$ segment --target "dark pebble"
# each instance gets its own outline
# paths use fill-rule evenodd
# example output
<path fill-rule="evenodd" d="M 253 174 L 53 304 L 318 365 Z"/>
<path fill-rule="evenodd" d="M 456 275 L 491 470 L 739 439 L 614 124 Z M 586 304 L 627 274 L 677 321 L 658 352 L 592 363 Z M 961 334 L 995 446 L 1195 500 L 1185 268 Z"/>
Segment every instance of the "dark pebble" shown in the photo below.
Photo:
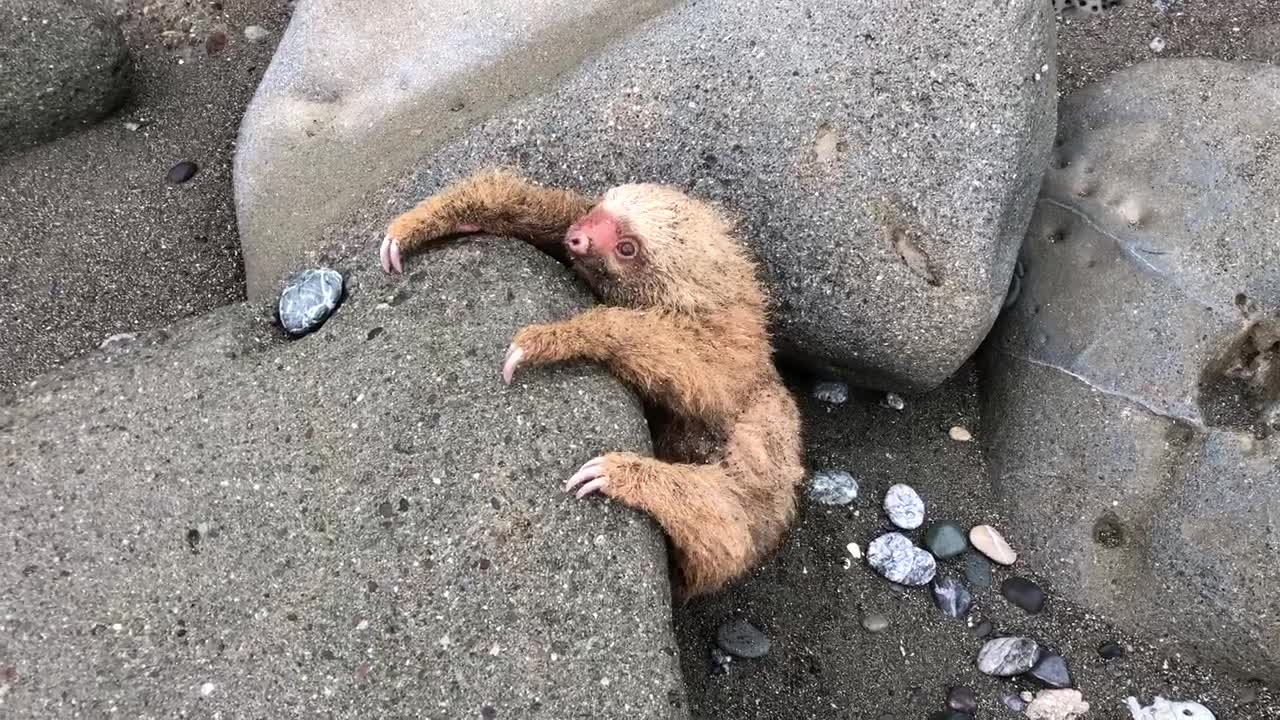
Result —
<path fill-rule="evenodd" d="M 1043 609 L 1046 597 L 1042 589 L 1035 583 L 1028 579 L 1020 577 L 1011 577 L 1001 583 L 1001 592 L 1004 597 L 1014 604 L 1031 614 L 1037 614 Z"/>
<path fill-rule="evenodd" d="M 966 578 L 971 585 L 977 587 L 989 587 L 993 584 L 992 563 L 977 552 L 971 552 L 966 555 L 964 563 L 964 573 Z"/>
<path fill-rule="evenodd" d="M 939 559 L 949 559 L 959 555 L 967 550 L 969 546 L 964 530 L 954 523 L 943 522 L 933 524 L 925 533 L 925 543 L 929 550 Z"/>
<path fill-rule="evenodd" d="M 1019 696 L 1015 694 L 1011 694 L 1002 697 L 1002 702 L 1012 711 L 1016 713 L 1021 713 L 1026 709 L 1027 703 Z"/>
<path fill-rule="evenodd" d="M 721 625 L 717 632 L 717 645 L 726 652 L 739 657 L 748 658 L 759 658 L 768 653 L 770 646 L 770 641 L 764 633 L 742 618 L 728 621 Z"/>
<path fill-rule="evenodd" d="M 974 629 L 976 636 L 980 638 L 984 638 L 990 635 L 994 629 L 993 624 L 988 620 L 982 620 Z"/>
<path fill-rule="evenodd" d="M 1072 687 L 1073 681 L 1066 662 L 1061 656 L 1045 652 L 1028 674 L 1047 688 L 1059 689 Z"/>
<path fill-rule="evenodd" d="M 929 720 L 973 720 L 973 716 L 969 714 L 953 711 L 938 711 L 933 713 L 929 716 Z"/>
<path fill-rule="evenodd" d="M 946 703 L 951 710 L 958 712 L 971 714 L 976 713 L 978 706 L 976 695 L 974 691 L 966 687 L 952 687 L 948 693 Z"/>
<path fill-rule="evenodd" d="M 936 606 L 947 616 L 951 618 L 961 618 L 966 616 L 973 604 L 973 597 L 958 578 L 951 576 L 938 576 L 931 583 L 932 596 Z"/>
<path fill-rule="evenodd" d="M 185 182 L 192 178 L 198 171 L 198 167 L 195 162 L 187 161 L 181 161 L 173 166 L 166 175 L 167 181 L 174 184 L 180 184 Z"/>
<path fill-rule="evenodd" d="M 1117 642 L 1107 642 L 1098 647 L 1098 652 L 1101 657 L 1108 660 L 1115 659 L 1122 657 L 1126 654 L 1125 648 Z"/>

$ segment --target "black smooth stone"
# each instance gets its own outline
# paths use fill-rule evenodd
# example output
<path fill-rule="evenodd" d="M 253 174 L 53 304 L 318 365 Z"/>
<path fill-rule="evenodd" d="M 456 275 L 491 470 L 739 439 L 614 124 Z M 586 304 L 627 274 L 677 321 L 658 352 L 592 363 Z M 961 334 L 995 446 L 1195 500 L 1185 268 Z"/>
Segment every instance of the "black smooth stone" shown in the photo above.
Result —
<path fill-rule="evenodd" d="M 198 171 L 198 166 L 193 161 L 181 161 L 173 166 L 166 174 L 166 179 L 171 183 L 176 184 L 180 184 L 185 182 L 192 178 Z"/>
<path fill-rule="evenodd" d="M 748 658 L 758 658 L 767 654 L 770 648 L 769 638 L 761 631 L 745 620 L 736 618 L 721 625 L 717 633 L 717 645 L 726 652 L 739 657 Z"/>
<path fill-rule="evenodd" d="M 1028 674 L 1033 678 L 1048 688 L 1059 689 L 1072 687 L 1073 681 L 1066 662 L 1061 656 L 1051 653 L 1045 652 Z"/>
<path fill-rule="evenodd" d="M 976 713 L 978 706 L 976 694 L 972 689 L 960 686 L 951 688 L 948 693 L 946 702 L 949 709 L 957 712 L 971 714 Z"/>
<path fill-rule="evenodd" d="M 1101 657 L 1108 660 L 1123 657 L 1126 653 L 1125 647 L 1115 642 L 1107 642 L 1098 647 L 1098 652 Z"/>
<path fill-rule="evenodd" d="M 1014 604 L 1031 614 L 1038 614 L 1043 608 L 1046 600 L 1046 596 L 1042 589 L 1035 583 L 1028 579 L 1020 577 L 1011 577 L 1001 583 L 1001 592 L 1004 597 Z"/>
<path fill-rule="evenodd" d="M 994 629 L 993 624 L 988 620 L 983 619 L 974 629 L 974 631 L 977 637 L 984 638 L 990 635 Z"/>

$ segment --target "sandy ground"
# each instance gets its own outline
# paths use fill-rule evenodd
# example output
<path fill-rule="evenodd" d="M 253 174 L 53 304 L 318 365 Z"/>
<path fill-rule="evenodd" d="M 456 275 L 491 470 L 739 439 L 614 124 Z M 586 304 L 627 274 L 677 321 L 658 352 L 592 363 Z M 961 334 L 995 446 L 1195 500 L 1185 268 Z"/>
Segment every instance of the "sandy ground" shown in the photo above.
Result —
<path fill-rule="evenodd" d="M 137 67 L 134 92 L 124 108 L 95 126 L 0 161 L 0 279 L 0 391 L 92 348 L 108 336 L 166 324 L 243 298 L 243 279 L 231 186 L 231 162 L 239 121 L 288 21 L 286 0 L 242 0 L 220 3 L 173 0 L 154 2 L 106 0 L 125 14 L 126 36 Z M 193 179 L 178 186 L 165 181 L 170 167 L 184 159 L 200 167 Z M 242 33 L 247 25 L 262 25 L 273 32 L 266 40 L 251 44 Z"/>

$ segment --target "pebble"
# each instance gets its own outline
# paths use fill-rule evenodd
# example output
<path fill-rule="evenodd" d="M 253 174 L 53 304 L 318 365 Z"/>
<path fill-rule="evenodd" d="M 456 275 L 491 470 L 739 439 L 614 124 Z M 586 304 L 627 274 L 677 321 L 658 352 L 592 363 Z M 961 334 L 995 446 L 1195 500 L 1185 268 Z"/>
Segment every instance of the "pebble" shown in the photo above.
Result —
<path fill-rule="evenodd" d="M 889 627 L 889 620 L 883 615 L 876 613 L 872 613 L 864 617 L 862 621 L 862 625 L 868 632 L 877 633 L 884 631 Z"/>
<path fill-rule="evenodd" d="M 1083 716 L 1090 708 L 1090 704 L 1084 701 L 1080 692 L 1072 689 L 1054 689 L 1042 691 L 1036 694 L 1026 708 L 1026 715 L 1029 720 L 1074 720 Z"/>
<path fill-rule="evenodd" d="M 949 618 L 964 618 L 972 607 L 973 601 L 972 595 L 964 586 L 959 579 L 952 576 L 937 576 L 930 585 L 935 605 Z"/>
<path fill-rule="evenodd" d="M 1001 677 L 1010 677 L 1022 674 L 1034 667 L 1040 653 L 1040 647 L 1034 640 L 1018 637 L 1002 637 L 987 641 L 979 652 L 977 661 L 978 669 L 985 674 Z"/>
<path fill-rule="evenodd" d="M 999 532 L 990 525 L 979 525 L 971 529 L 969 533 L 969 542 L 980 552 L 993 561 L 1002 565 L 1011 565 L 1016 561 L 1017 555 Z"/>
<path fill-rule="evenodd" d="M 945 711 L 936 711 L 929 715 L 929 720 L 973 720 L 973 716 L 967 713 L 963 713 L 955 711 L 947 710 Z"/>
<path fill-rule="evenodd" d="M 951 439 L 960 442 L 968 442 L 973 439 L 970 431 L 962 426 L 953 426 L 949 431 L 949 435 Z"/>
<path fill-rule="evenodd" d="M 910 486 L 899 483 L 891 486 L 886 493 L 884 500 L 884 508 L 889 518 L 894 525 L 903 529 L 914 529 L 923 524 L 925 513 L 925 505 L 918 493 Z"/>
<path fill-rule="evenodd" d="M 260 42 L 270 37 L 272 33 L 263 26 L 257 25 L 246 26 L 243 32 L 244 36 L 249 42 L 254 43 Z"/>
<path fill-rule="evenodd" d="M 1045 652 L 1035 666 L 1029 671 L 1028 675 L 1048 688 L 1060 689 L 1072 687 L 1073 681 L 1068 667 L 1064 659 L 1057 654 Z"/>
<path fill-rule="evenodd" d="M 932 580 L 936 572 L 936 561 L 930 553 L 918 547 L 902 534 L 894 532 L 883 535 L 871 542 L 867 550 L 867 561 L 874 569 L 891 582 L 913 586 L 922 585 Z"/>
<path fill-rule="evenodd" d="M 978 706 L 976 694 L 972 689 L 960 686 L 950 688 L 947 697 L 946 703 L 948 708 L 955 711 L 963 713 L 972 714 L 976 713 Z"/>
<path fill-rule="evenodd" d="M 863 553 L 861 548 L 856 542 L 852 542 L 847 544 L 846 548 L 850 555 L 855 559 L 862 559 Z"/>
<path fill-rule="evenodd" d="M 343 291 L 343 277 L 339 272 L 326 268 L 311 268 L 295 275 L 281 293 L 278 310 L 281 324 L 290 335 L 299 336 L 314 330 L 324 323 L 340 303 Z"/>
<path fill-rule="evenodd" d="M 1117 642 L 1106 642 L 1098 647 L 1098 652 L 1101 657 L 1108 660 L 1120 658 L 1126 654 L 1125 648 Z"/>
<path fill-rule="evenodd" d="M 991 621 L 984 619 L 978 623 L 978 624 L 974 629 L 975 635 L 980 638 L 984 638 L 990 635 L 993 631 L 994 627 Z"/>
<path fill-rule="evenodd" d="M 1027 703 L 1022 698 L 1015 694 L 1002 696 L 1002 702 L 1012 711 L 1016 713 L 1021 713 L 1026 709 Z"/>
<path fill-rule="evenodd" d="M 810 483 L 809 496 L 812 501 L 827 505 L 846 505 L 857 498 L 859 488 L 857 480 L 848 473 L 843 471 L 823 471 L 815 473 Z"/>
<path fill-rule="evenodd" d="M 725 622 L 719 628 L 717 632 L 717 645 L 726 652 L 739 657 L 748 658 L 759 658 L 767 654 L 770 648 L 769 638 L 760 630 L 744 619 L 739 618 Z"/>
<path fill-rule="evenodd" d="M 728 672 L 728 667 L 733 658 L 718 647 L 713 647 L 710 654 L 712 661 L 712 674 L 723 674 Z"/>
<path fill-rule="evenodd" d="M 848 387 L 845 383 L 839 382 L 819 382 L 814 387 L 813 392 L 813 396 L 819 400 L 827 403 L 839 405 L 847 401 L 848 397 Z"/>
<path fill-rule="evenodd" d="M 1131 696 L 1125 700 L 1133 720 L 1216 720 L 1214 714 L 1204 706 L 1196 702 L 1186 701 L 1171 701 L 1159 696 L 1154 697 L 1152 706 L 1141 707 L 1136 698 Z"/>
<path fill-rule="evenodd" d="M 975 553 L 969 553 L 966 557 L 964 567 L 964 574 L 969 583 L 975 586 L 984 588 L 993 585 L 992 564 L 982 555 Z"/>
<path fill-rule="evenodd" d="M 1001 585 L 1001 592 L 1004 597 L 1014 604 L 1031 614 L 1037 614 L 1043 609 L 1046 598 L 1045 594 L 1041 588 L 1031 580 L 1020 577 L 1012 577 L 1003 581 Z"/>
<path fill-rule="evenodd" d="M 939 559 L 949 559 L 959 555 L 969 548 L 969 544 L 961 527 L 954 523 L 946 522 L 932 524 L 926 532 L 924 540 L 929 550 Z"/>
<path fill-rule="evenodd" d="M 170 168 L 166 175 L 167 181 L 174 184 L 180 184 L 189 180 L 198 172 L 198 168 L 197 164 L 191 161 L 181 161 Z"/>
<path fill-rule="evenodd" d="M 903 410 L 905 407 L 905 401 L 900 395 L 891 392 L 886 394 L 884 399 L 885 405 L 892 409 L 899 411 Z"/>

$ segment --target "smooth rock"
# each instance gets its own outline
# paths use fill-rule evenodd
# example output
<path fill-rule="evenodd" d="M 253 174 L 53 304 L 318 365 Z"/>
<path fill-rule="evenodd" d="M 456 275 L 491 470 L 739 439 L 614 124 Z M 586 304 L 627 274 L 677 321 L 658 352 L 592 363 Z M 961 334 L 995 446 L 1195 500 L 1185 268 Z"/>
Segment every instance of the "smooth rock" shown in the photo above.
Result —
<path fill-rule="evenodd" d="M 964 573 L 967 581 L 972 585 L 978 587 L 990 587 L 993 582 L 992 564 L 983 556 L 977 553 L 971 552 L 966 555 L 964 563 Z"/>
<path fill-rule="evenodd" d="M 889 621 L 883 614 L 874 613 L 868 615 L 863 618 L 862 623 L 863 627 L 868 631 L 873 633 L 877 633 L 881 632 L 889 627 Z"/>
<path fill-rule="evenodd" d="M 1001 534 L 993 527 L 989 525 L 981 525 L 973 527 L 970 531 L 969 539 L 974 548 L 993 561 L 1002 565 L 1011 565 L 1017 560 L 1017 555 Z"/>
<path fill-rule="evenodd" d="M 949 522 L 939 522 L 930 526 L 925 535 L 925 545 L 936 558 L 945 560 L 955 557 L 965 552 L 970 547 L 963 530 L 959 525 Z"/>
<path fill-rule="evenodd" d="M 813 392 L 813 396 L 820 401 L 837 405 L 845 403 L 848 398 L 848 387 L 845 383 L 837 382 L 819 382 L 814 387 Z"/>
<path fill-rule="evenodd" d="M 1012 711 L 1016 713 L 1021 713 L 1025 711 L 1027 704 L 1018 694 L 1008 694 L 1001 697 L 1003 704 Z"/>
<path fill-rule="evenodd" d="M 342 313 L 305 342 L 288 342 L 263 316 L 261 304 L 238 303 L 141 335 L 127 350 L 88 355 L 24 384 L 0 405 L 0 526 L 25 538 L 0 550 L 2 572 L 38 563 L 41 575 L 0 582 L 0 608 L 21 610 L 19 619 L 6 619 L 1 665 L 16 664 L 21 676 L 2 699 L 4 719 L 67 716 L 68 698 L 81 698 L 79 715 L 130 718 L 287 718 L 309 708 L 334 717 L 397 717 L 418 712 L 444 718 L 477 718 L 486 703 L 506 719 L 537 697 L 554 717 L 688 718 L 672 627 L 667 551 L 658 526 L 613 503 L 578 501 L 558 490 L 582 459 L 550 448 L 595 448 L 652 454 L 644 412 L 629 390 L 596 364 L 532 369 L 507 387 L 495 375 L 515 330 L 569 316 L 595 304 L 569 271 L 527 245 L 487 237 L 436 248 L 407 284 L 415 294 L 383 308 L 376 256 L 334 262 L 358 292 L 344 301 Z M 376 509 L 403 496 L 411 507 L 384 525 Z M 528 661 L 558 652 L 555 672 L 529 672 Z M 365 335 L 374 326 L 388 328 L 374 344 Z M 480 558 L 503 558 L 484 571 Z"/>
<path fill-rule="evenodd" d="M 1142 707 L 1135 697 L 1129 696 L 1126 700 L 1126 705 L 1130 712 L 1133 720 L 1216 720 L 1212 712 L 1201 704 L 1193 701 L 1171 701 L 1159 696 L 1154 697 L 1152 705 Z"/>
<path fill-rule="evenodd" d="M 180 184 L 185 182 L 192 178 L 197 172 L 198 168 L 197 164 L 191 161 L 180 161 L 170 168 L 166 175 L 166 180 L 172 184 Z"/>
<path fill-rule="evenodd" d="M 1099 655 L 1104 659 L 1108 660 L 1122 658 L 1126 653 L 1125 647 L 1115 642 L 1106 642 L 1099 646 L 1098 651 Z"/>
<path fill-rule="evenodd" d="M 974 438 L 969 430 L 961 426 L 954 426 L 949 431 L 949 437 L 953 440 L 959 442 L 969 442 Z"/>
<path fill-rule="evenodd" d="M 770 641 L 766 634 L 744 619 L 739 618 L 727 621 L 720 626 L 717 632 L 717 643 L 721 649 L 735 656 L 745 658 L 760 658 L 767 654 L 770 648 Z"/>
<path fill-rule="evenodd" d="M 901 529 L 914 529 L 920 527 L 924 520 L 925 514 L 925 505 L 923 500 L 913 488 L 904 484 L 894 484 L 887 491 L 883 503 L 885 511 L 892 523 Z"/>
<path fill-rule="evenodd" d="M 741 220 L 768 287 L 779 354 L 866 388 L 900 392 L 931 389 L 953 374 L 985 338 L 1000 309 L 1053 144 L 1057 87 L 1054 16 L 1044 0 L 949 4 L 918 0 L 874 4 L 667 0 L 560 0 L 504 4 L 502 23 L 477 26 L 474 12 L 423 12 L 417 0 L 354 3 L 345 0 L 313 0 L 298 5 L 242 125 L 234 175 L 248 296 L 271 296 L 288 262 L 329 239 L 320 232 L 332 218 L 359 212 L 377 233 L 394 214 L 460 175 L 492 163 L 513 164 L 536 179 L 594 194 L 615 183 L 644 177 L 683 187 L 728 206 Z M 393 204 L 368 199 L 398 186 L 415 190 Z"/>
<path fill-rule="evenodd" d="M 948 575 L 938 575 L 931 583 L 931 591 L 935 605 L 947 616 L 953 618 L 964 618 L 974 604 L 972 595 L 959 579 Z"/>
<path fill-rule="evenodd" d="M 1020 577 L 1011 577 L 1004 580 L 1001 584 L 1001 592 L 1004 597 L 1014 604 L 1031 614 L 1036 614 L 1042 611 L 1046 600 L 1046 596 L 1042 589 L 1034 582 L 1026 578 Z"/>
<path fill-rule="evenodd" d="M 1269 411 L 1280 385 L 1280 251 L 1276 243 L 1280 197 L 1280 153 L 1269 140 L 1280 125 L 1280 66 L 1171 57 L 1132 65 L 1064 98 L 1061 108 L 1061 142 L 1021 253 L 1026 270 L 1020 300 L 1002 315 L 978 360 L 984 377 L 983 409 L 993 486 L 1025 544 L 1027 559 L 1064 598 L 1130 632 L 1170 639 L 1170 648 L 1237 675 L 1280 683 L 1280 570 L 1273 547 L 1280 532 L 1280 439 Z"/>
<path fill-rule="evenodd" d="M 903 398 L 896 393 L 890 392 L 885 395 L 884 404 L 891 409 L 900 411 L 905 408 L 905 402 Z"/>
<path fill-rule="evenodd" d="M 313 331 L 322 325 L 339 305 L 343 296 L 343 276 L 337 271 L 327 268 L 310 268 L 299 273 L 289 281 L 281 293 L 278 308 L 278 317 L 285 330 L 292 335 L 299 336 Z"/>
<path fill-rule="evenodd" d="M 974 628 L 975 635 L 980 638 L 984 638 L 990 635 L 994 629 L 992 622 L 984 619 L 977 624 Z"/>
<path fill-rule="evenodd" d="M 978 669 L 985 674 L 1002 677 L 1012 677 L 1026 672 L 1034 666 L 1040 655 L 1040 647 L 1034 640 L 1018 637 L 1002 637 L 987 641 L 979 651 L 977 662 Z"/>
<path fill-rule="evenodd" d="M 931 554 L 915 545 L 905 536 L 896 532 L 882 535 L 870 543 L 867 550 L 868 564 L 887 579 L 894 583 L 909 586 L 917 586 L 925 584 L 932 580 L 936 571 L 936 561 Z"/>
<path fill-rule="evenodd" d="M 977 712 L 978 704 L 976 693 L 971 688 L 960 686 L 949 688 L 946 703 L 948 708 L 957 712 L 966 713 L 971 715 Z"/>
<path fill-rule="evenodd" d="M 1052 689 L 1039 691 L 1027 706 L 1025 712 L 1028 720 L 1075 720 L 1085 715 L 1090 708 L 1090 704 L 1083 700 L 1081 692 L 1073 689 Z"/>
<path fill-rule="evenodd" d="M 271 37 L 272 33 L 265 27 L 258 25 L 251 25 L 244 28 L 243 35 L 249 42 L 256 43 L 261 42 Z"/>
<path fill-rule="evenodd" d="M 1055 689 L 1070 688 L 1074 684 L 1067 663 L 1061 656 L 1046 651 L 1042 653 L 1038 662 L 1027 674 L 1046 687 Z"/>
<path fill-rule="evenodd" d="M 814 474 L 809 487 L 809 498 L 814 502 L 827 505 L 846 505 L 857 498 L 859 488 L 858 483 L 849 473 L 842 471 L 822 471 Z"/>
<path fill-rule="evenodd" d="M 59 137 L 100 119 L 117 109 L 128 97 L 134 69 L 119 23 L 99 0 L 5 0 L 0 3 L 0 155 Z"/>

